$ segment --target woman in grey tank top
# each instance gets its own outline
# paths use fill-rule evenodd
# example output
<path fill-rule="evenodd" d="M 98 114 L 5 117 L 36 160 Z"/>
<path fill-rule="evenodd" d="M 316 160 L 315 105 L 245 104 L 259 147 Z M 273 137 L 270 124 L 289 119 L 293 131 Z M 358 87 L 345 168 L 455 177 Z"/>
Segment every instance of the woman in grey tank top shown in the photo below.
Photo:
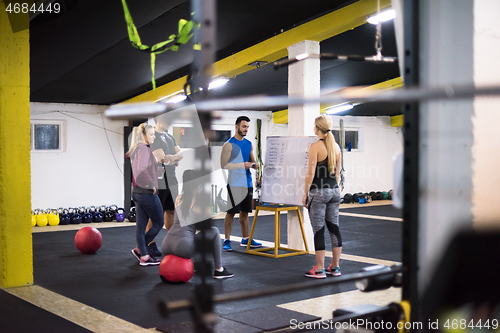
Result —
<path fill-rule="evenodd" d="M 309 153 L 308 169 L 306 175 L 303 202 L 304 207 L 308 208 L 311 224 L 313 229 L 316 260 L 316 266 L 305 273 L 305 277 L 318 278 L 326 278 L 326 274 L 337 276 L 341 276 L 339 261 L 342 248 L 342 240 L 339 228 L 339 216 L 340 190 L 338 185 L 341 162 L 340 148 L 331 132 L 332 122 L 330 116 L 325 114 L 315 119 L 314 131 L 320 140 L 310 145 Z M 325 225 L 329 232 L 332 246 L 332 263 L 325 269 L 324 262 L 326 253 L 324 236 L 325 232 Z"/>

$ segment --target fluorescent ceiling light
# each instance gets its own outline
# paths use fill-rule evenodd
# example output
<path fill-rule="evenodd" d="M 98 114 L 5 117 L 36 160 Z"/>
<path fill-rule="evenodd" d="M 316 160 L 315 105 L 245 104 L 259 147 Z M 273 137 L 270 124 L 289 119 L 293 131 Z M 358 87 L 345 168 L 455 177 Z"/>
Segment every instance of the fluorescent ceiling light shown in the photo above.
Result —
<path fill-rule="evenodd" d="M 220 77 L 209 83 L 209 88 L 208 86 L 209 91 L 211 89 L 217 88 L 226 84 L 229 80 L 229 79 L 224 77 Z"/>
<path fill-rule="evenodd" d="M 394 9 L 390 9 L 379 13 L 379 14 L 369 17 L 367 20 L 368 23 L 376 25 L 380 22 L 385 22 L 389 20 L 393 19 L 396 17 L 396 13 Z"/>
<path fill-rule="evenodd" d="M 346 104 L 341 104 L 330 107 L 326 109 L 326 113 L 328 114 L 332 114 L 339 113 L 345 111 L 351 110 L 354 106 L 353 104 L 345 103 Z"/>
<path fill-rule="evenodd" d="M 187 98 L 186 95 L 182 94 L 178 94 L 178 95 L 173 96 L 165 100 L 164 103 L 174 104 L 183 101 Z"/>
<path fill-rule="evenodd" d="M 309 56 L 309 54 L 305 53 L 304 53 L 297 55 L 295 58 L 295 59 L 300 61 L 301 60 L 307 59 Z"/>

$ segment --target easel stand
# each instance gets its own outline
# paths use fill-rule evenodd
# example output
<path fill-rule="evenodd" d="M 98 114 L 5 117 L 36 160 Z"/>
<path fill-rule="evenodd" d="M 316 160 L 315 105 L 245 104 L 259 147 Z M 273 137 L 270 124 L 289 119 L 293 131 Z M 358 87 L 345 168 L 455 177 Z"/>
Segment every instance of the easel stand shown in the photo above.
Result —
<path fill-rule="evenodd" d="M 307 254 L 309 253 L 308 247 L 305 234 L 302 217 L 298 206 L 257 206 L 254 217 L 246 251 L 246 253 L 269 257 L 278 258 L 298 255 Z M 301 230 L 305 248 L 305 250 L 302 250 L 286 248 L 280 246 L 280 211 L 297 211 L 300 227 Z M 272 247 L 253 249 L 250 248 L 257 220 L 258 214 L 260 210 L 269 211 L 275 211 L 275 242 L 274 247 Z M 278 254 L 278 250 L 283 250 L 291 253 Z M 263 251 L 268 251 L 270 250 L 274 250 L 274 254 L 266 253 Z"/>

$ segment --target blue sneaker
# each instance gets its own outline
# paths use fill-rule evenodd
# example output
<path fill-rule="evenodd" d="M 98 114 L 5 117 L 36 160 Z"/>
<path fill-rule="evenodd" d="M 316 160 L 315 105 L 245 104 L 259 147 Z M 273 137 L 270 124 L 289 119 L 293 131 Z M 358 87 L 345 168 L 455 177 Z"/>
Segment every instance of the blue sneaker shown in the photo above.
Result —
<path fill-rule="evenodd" d="M 334 276 L 341 276 L 341 271 L 339 266 L 335 267 L 331 264 L 330 265 L 326 270 L 326 274 Z"/>
<path fill-rule="evenodd" d="M 228 239 L 226 239 L 223 244 L 223 250 L 227 252 L 231 252 L 232 250 L 231 245 L 231 241 Z"/>
<path fill-rule="evenodd" d="M 252 239 L 250 246 L 250 248 L 257 248 L 262 247 L 262 244 L 257 242 L 256 241 Z M 240 246 L 245 247 L 247 247 L 248 242 L 248 238 L 246 239 L 242 239 L 240 245 Z"/>

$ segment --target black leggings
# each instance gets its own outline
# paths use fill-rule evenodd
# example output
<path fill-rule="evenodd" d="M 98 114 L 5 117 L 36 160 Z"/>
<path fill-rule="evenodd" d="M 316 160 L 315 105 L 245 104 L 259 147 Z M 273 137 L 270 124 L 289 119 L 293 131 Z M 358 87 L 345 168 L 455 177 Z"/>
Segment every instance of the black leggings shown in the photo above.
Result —
<path fill-rule="evenodd" d="M 324 226 L 314 234 L 314 237 L 315 251 L 326 250 L 324 235 L 325 230 Z M 332 233 L 336 238 L 337 242 L 336 246 L 332 244 L 333 247 L 342 247 L 342 239 L 338 225 L 333 224 L 332 222 L 326 221 L 326 225 L 331 235 Z"/>

